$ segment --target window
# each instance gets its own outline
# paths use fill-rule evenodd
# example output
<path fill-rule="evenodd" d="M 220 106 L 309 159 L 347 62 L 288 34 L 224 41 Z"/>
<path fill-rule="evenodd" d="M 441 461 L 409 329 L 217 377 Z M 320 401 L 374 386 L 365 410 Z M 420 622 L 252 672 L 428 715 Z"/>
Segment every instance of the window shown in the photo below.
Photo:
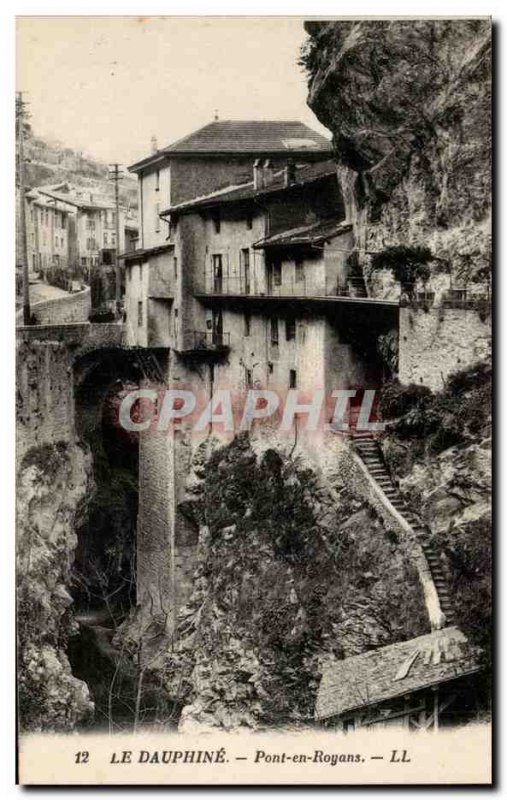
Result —
<path fill-rule="evenodd" d="M 88 217 L 87 220 L 87 228 L 90 230 L 95 230 L 95 219 L 90 217 Z"/>
<path fill-rule="evenodd" d="M 104 246 L 107 247 L 108 245 L 108 235 L 106 231 L 104 234 Z"/>
<path fill-rule="evenodd" d="M 222 254 L 214 254 L 212 257 L 213 281 L 213 292 L 221 294 L 223 290 L 223 271 Z"/>
<path fill-rule="evenodd" d="M 245 337 L 249 337 L 251 332 L 251 316 L 249 313 L 245 313 L 244 318 L 244 335 Z"/>
<path fill-rule="evenodd" d="M 249 211 L 246 218 L 246 225 L 247 229 L 251 230 L 253 226 L 253 218 L 252 213 L 253 212 Z"/>
<path fill-rule="evenodd" d="M 214 226 L 215 233 L 219 235 L 221 228 L 221 223 L 220 210 L 218 207 L 217 209 L 213 211 L 212 217 Z"/>
<path fill-rule="evenodd" d="M 160 216 L 159 218 L 160 210 L 160 204 L 158 201 L 155 205 L 155 232 L 160 232 Z"/>
<path fill-rule="evenodd" d="M 287 341 L 294 340 L 296 336 L 296 323 L 294 317 L 287 317 L 285 321 L 285 327 L 286 339 Z"/>
<path fill-rule="evenodd" d="M 213 310 L 212 315 L 212 340 L 213 344 L 222 345 L 223 341 L 223 325 L 222 312 Z"/>
<path fill-rule="evenodd" d="M 276 286 L 281 286 L 282 280 L 282 275 L 281 262 L 274 262 L 272 267 L 273 271 L 273 284 Z"/>
<path fill-rule="evenodd" d="M 268 374 L 273 374 L 273 372 L 274 366 L 272 362 L 268 362 Z"/>
<path fill-rule="evenodd" d="M 143 303 L 142 301 L 138 301 L 137 308 L 137 317 L 138 327 L 141 327 L 143 324 Z"/>
<path fill-rule="evenodd" d="M 271 332 L 271 344 L 278 347 L 279 341 L 278 319 L 276 317 L 272 317 L 270 322 Z"/>
<path fill-rule="evenodd" d="M 87 264 L 87 258 L 85 257 L 81 257 L 81 264 L 82 266 L 86 266 Z"/>
<path fill-rule="evenodd" d="M 174 257 L 173 260 L 173 268 L 174 280 L 177 280 L 178 274 L 178 261 L 177 257 Z"/>
<path fill-rule="evenodd" d="M 111 234 L 111 245 L 114 246 L 116 245 L 116 234 L 117 233 L 113 232 Z"/>
<path fill-rule="evenodd" d="M 296 370 L 292 369 L 289 372 L 289 388 L 293 389 L 296 388 L 297 382 L 297 375 Z"/>
<path fill-rule="evenodd" d="M 250 294 L 250 250 L 247 248 L 242 249 L 240 254 L 240 258 L 242 265 L 242 269 L 244 284 L 244 294 Z"/>
<path fill-rule="evenodd" d="M 247 387 L 251 387 L 253 383 L 253 377 L 252 370 L 250 369 L 246 369 L 246 385 Z"/>
<path fill-rule="evenodd" d="M 304 281 L 305 274 L 304 273 L 304 263 L 302 259 L 296 259 L 295 264 L 295 278 L 296 282 L 300 282 Z"/>
<path fill-rule="evenodd" d="M 160 189 L 160 171 L 158 168 L 156 171 L 156 181 L 155 190 L 157 193 Z"/>

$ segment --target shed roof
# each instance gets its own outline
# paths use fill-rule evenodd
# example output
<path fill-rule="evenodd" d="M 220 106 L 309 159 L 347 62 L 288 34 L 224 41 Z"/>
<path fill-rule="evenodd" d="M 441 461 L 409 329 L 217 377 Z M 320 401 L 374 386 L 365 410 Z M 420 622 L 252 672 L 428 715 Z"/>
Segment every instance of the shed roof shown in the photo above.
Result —
<path fill-rule="evenodd" d="M 457 627 L 449 627 L 408 641 L 398 643 L 329 664 L 324 670 L 318 692 L 315 711 L 315 719 L 324 719 L 369 706 L 394 698 L 477 672 L 480 667 L 478 648 L 472 647 L 463 633 Z"/>
<path fill-rule="evenodd" d="M 291 191 L 295 188 L 304 186 L 330 176 L 336 176 L 336 163 L 331 159 L 316 163 L 297 165 L 294 182 L 286 187 L 284 170 L 277 171 L 267 185 L 260 189 L 255 189 L 253 180 L 239 185 L 228 186 L 210 193 L 172 206 L 161 212 L 161 216 L 176 212 L 180 213 L 194 209 L 238 202 L 284 191 Z"/>
<path fill-rule="evenodd" d="M 352 225 L 343 221 L 338 221 L 334 219 L 315 222 L 312 224 L 288 230 L 275 234 L 255 243 L 254 248 L 259 249 L 303 245 L 316 245 L 336 236 L 341 235 L 348 232 L 352 229 Z"/>
<path fill-rule="evenodd" d="M 298 120 L 281 121 L 237 120 L 218 120 L 210 123 L 132 165 L 130 169 L 134 171 L 165 156 L 234 154 L 239 155 L 314 153 L 332 153 L 332 144 L 328 139 Z"/>

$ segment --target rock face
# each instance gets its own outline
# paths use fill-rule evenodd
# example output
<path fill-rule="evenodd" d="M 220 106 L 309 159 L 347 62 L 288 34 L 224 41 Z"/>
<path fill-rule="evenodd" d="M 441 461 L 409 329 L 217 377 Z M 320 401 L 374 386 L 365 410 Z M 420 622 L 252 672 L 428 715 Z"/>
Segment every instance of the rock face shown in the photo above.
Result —
<path fill-rule="evenodd" d="M 394 474 L 398 477 L 401 490 L 412 507 L 426 523 L 431 531 L 435 550 L 440 553 L 448 574 L 458 625 L 475 643 L 483 648 L 487 659 L 489 653 L 491 629 L 491 370 L 483 364 L 473 369 L 458 373 L 443 392 L 435 393 L 417 386 L 399 387 L 400 398 L 404 398 L 405 408 L 399 401 L 391 407 L 392 422 L 387 421 L 388 431 L 383 443 L 384 452 Z"/>
<path fill-rule="evenodd" d="M 427 631 L 428 625 L 421 589 L 413 566 L 400 545 L 396 532 L 382 523 L 371 506 L 348 489 L 346 479 L 333 495 L 304 461 L 291 459 L 272 449 L 256 456 L 247 439 L 238 438 L 230 445 L 215 452 L 204 466 L 201 488 L 194 487 L 194 499 L 186 505 L 186 514 L 192 514 L 200 532 L 192 594 L 187 605 L 180 610 L 175 648 L 162 653 L 155 667 L 171 696 L 183 707 L 179 729 L 189 732 L 219 726 L 227 729 L 312 725 L 315 697 L 324 658 L 343 658 Z"/>
<path fill-rule="evenodd" d="M 94 711 L 86 685 L 73 676 L 66 653 L 67 639 L 73 627 L 67 612 L 72 603 L 68 588 L 73 555 L 77 540 L 74 530 L 75 517 L 87 492 L 91 468 L 88 456 L 77 446 L 63 442 L 31 448 L 24 456 L 18 469 L 17 492 L 18 544 L 17 553 L 19 658 L 18 669 L 20 724 L 23 730 L 69 730 Z"/>
<path fill-rule="evenodd" d="M 399 244 L 428 246 L 441 264 L 448 264 L 457 281 L 481 279 L 490 267 L 490 89 L 491 27 L 489 20 L 413 20 L 409 21 L 346 21 L 305 23 L 309 38 L 301 58 L 309 77 L 309 105 L 322 123 L 332 131 L 339 176 L 355 227 L 357 243 L 371 252 Z"/>

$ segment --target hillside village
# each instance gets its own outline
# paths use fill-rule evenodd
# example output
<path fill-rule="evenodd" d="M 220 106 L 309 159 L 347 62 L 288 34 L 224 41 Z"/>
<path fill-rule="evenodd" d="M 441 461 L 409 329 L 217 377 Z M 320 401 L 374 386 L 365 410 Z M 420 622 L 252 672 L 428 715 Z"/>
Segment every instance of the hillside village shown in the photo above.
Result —
<path fill-rule="evenodd" d="M 18 433 L 20 502 L 32 512 L 20 522 L 22 716 L 27 729 L 107 725 L 120 731 L 141 723 L 186 732 L 323 726 L 342 731 L 399 725 L 408 730 L 431 730 L 489 719 L 491 367 L 490 178 L 490 25 L 483 21 L 362 22 L 307 22 L 308 41 L 301 58 L 308 76 L 308 103 L 333 138 L 327 138 L 300 121 L 215 120 L 128 167 L 137 182 L 137 208 L 124 197 L 118 242 L 112 202 L 95 189 L 64 178 L 31 186 L 26 194 L 30 267 L 43 283 L 57 266 L 70 276 L 70 291 L 58 301 L 33 304 L 31 325 L 18 326 Z M 229 433 L 213 420 L 196 436 L 192 419 L 174 414 L 169 435 L 155 428 L 128 434 L 118 423 L 118 407 L 131 387 L 154 390 L 153 406 L 164 388 L 189 389 L 208 400 L 222 387 L 244 397 L 253 389 L 309 402 L 318 389 L 325 399 L 315 432 L 305 427 L 308 410 L 296 410 L 285 433 L 275 415 L 249 432 Z M 101 319 L 89 289 L 92 269 L 113 266 L 117 255 L 121 262 L 122 306 Z M 58 553 L 48 544 L 47 515 L 57 520 Z M 71 487 L 57 512 L 50 497 L 55 487 Z M 336 390 L 348 398 L 338 425 L 334 414 Z M 55 704 L 50 691 L 58 682 L 64 707 Z M 362 406 L 371 399 L 367 424 L 362 426 Z M 365 83 L 364 63 L 376 77 Z"/>

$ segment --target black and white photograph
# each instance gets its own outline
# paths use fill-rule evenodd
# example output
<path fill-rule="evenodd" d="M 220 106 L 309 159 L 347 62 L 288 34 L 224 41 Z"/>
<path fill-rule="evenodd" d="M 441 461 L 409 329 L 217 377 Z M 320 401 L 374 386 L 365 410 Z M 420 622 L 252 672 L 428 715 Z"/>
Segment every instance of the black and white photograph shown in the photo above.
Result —
<path fill-rule="evenodd" d="M 18 781 L 25 785 L 270 785 L 491 784 L 492 746 L 492 196 L 492 17 L 315 17 L 308 16 L 17 16 L 16 27 L 15 146 L 16 546 L 17 720 Z"/>

